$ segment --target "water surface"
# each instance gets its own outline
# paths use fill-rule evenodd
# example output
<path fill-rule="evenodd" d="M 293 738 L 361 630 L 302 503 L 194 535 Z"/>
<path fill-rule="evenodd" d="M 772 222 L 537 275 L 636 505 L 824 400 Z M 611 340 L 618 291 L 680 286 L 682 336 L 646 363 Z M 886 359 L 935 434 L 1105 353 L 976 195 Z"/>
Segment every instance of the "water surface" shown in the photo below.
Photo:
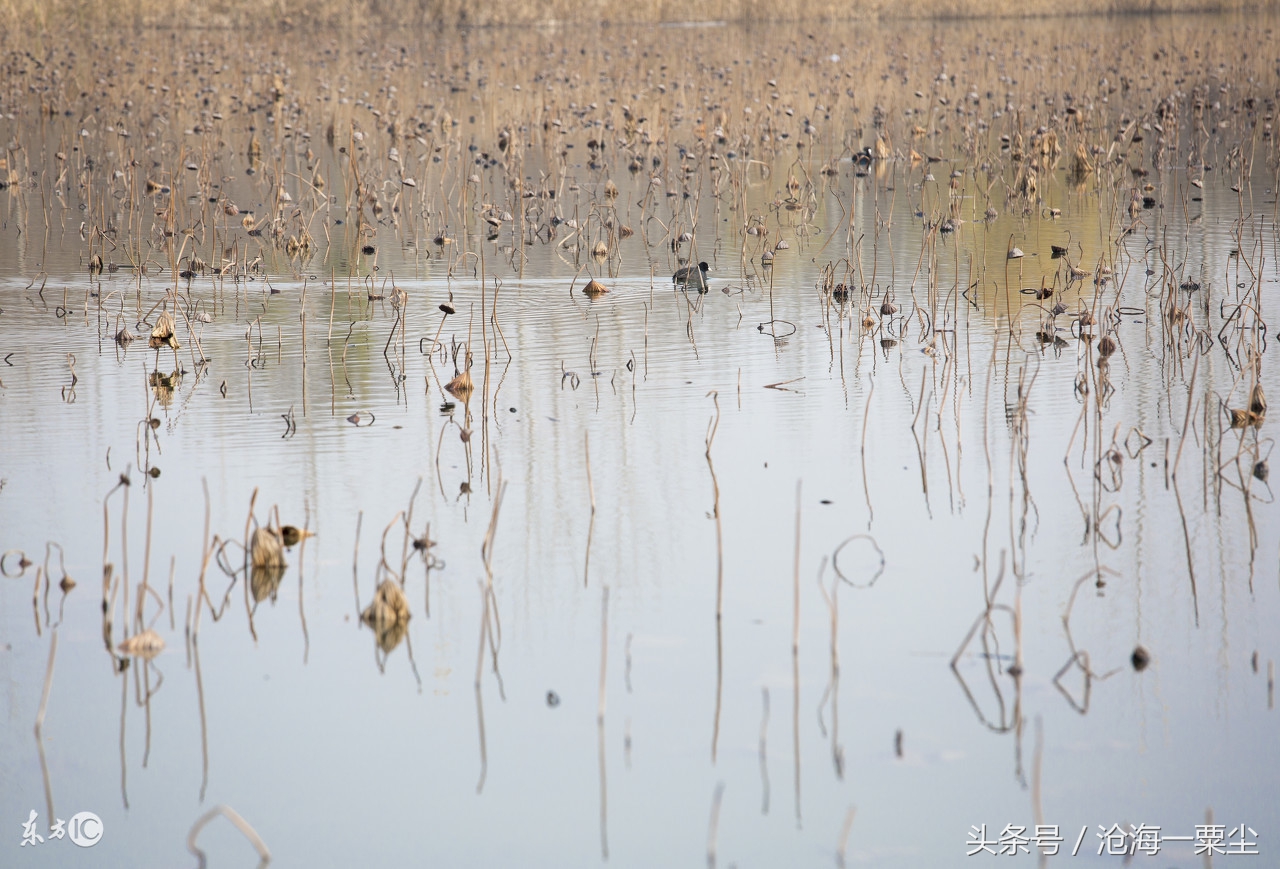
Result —
<path fill-rule="evenodd" d="M 1251 828 L 1263 855 L 1280 822 L 1272 676 L 1280 602 L 1280 525 L 1269 484 L 1253 470 L 1271 451 L 1270 426 L 1230 428 L 1254 383 L 1279 396 L 1272 345 L 1242 301 L 1268 315 L 1277 252 L 1271 32 L 1249 21 L 1213 18 L 906 25 L 564 30 L 240 42 L 220 33 L 107 34 L 99 46 L 11 57 L 0 135 L 10 143 L 0 245 L 0 548 L 12 550 L 0 588 L 4 865 L 169 865 L 187 860 L 187 830 L 211 806 L 232 806 L 285 866 L 411 861 L 434 865 L 686 865 L 714 858 L 718 865 L 954 865 L 964 862 L 975 827 L 1055 825 L 1081 865 L 1112 865 L 1098 826 L 1152 824 L 1181 837 L 1207 822 Z M 256 521 L 308 528 L 277 585 L 239 569 L 250 501 Z M 402 584 L 412 613 L 405 636 L 386 652 L 359 616 L 385 578 Z M 106 832 L 89 851 L 61 839 L 22 847 L 21 824 L 35 809 L 44 836 L 51 815 L 96 812 Z M 254 861 L 248 842 L 222 819 L 199 836 L 213 866 Z M 710 262 L 708 294 L 674 290 L 669 276 L 690 257 Z M 177 350 L 146 347 L 158 311 L 178 301 Z M 152 661 L 118 654 L 118 644 L 150 626 L 167 646 Z M 1024 172 L 1051 128 L 1062 140 L 1028 195 Z M 1198 865 L 1193 842 L 1165 843 L 1159 865 Z M 466 401 L 442 388 L 467 362 L 475 388 Z M 198 602 L 208 533 L 234 542 L 203 568 L 207 601 Z M 178 276 L 194 255 L 228 274 Z M 32 735 L 57 637 L 41 740 Z M 1081 179 L 1070 165 L 1078 141 L 1095 167 Z M 1084 342 L 1072 317 L 1087 308 L 1098 322 Z M 1245 27 L 1265 60 L 1234 49 Z M 591 276 L 611 291 L 593 300 L 580 292 Z M 1105 331 L 1119 348 L 1104 362 L 1096 345 Z M 1052 245 L 1087 276 L 1072 281 Z M 143 578 L 156 592 L 134 616 Z"/>

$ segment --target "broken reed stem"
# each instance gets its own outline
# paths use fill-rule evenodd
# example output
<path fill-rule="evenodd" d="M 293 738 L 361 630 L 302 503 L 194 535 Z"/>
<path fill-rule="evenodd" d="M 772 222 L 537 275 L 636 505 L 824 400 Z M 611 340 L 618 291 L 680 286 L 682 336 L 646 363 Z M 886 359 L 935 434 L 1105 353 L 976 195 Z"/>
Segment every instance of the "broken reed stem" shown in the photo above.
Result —
<path fill-rule="evenodd" d="M 129 590 L 128 567 L 128 539 L 127 524 L 130 484 L 125 484 L 123 491 L 121 530 L 121 570 L 120 577 L 123 587 L 122 617 L 125 621 L 125 632 L 128 633 L 128 600 Z"/>
<path fill-rule="evenodd" d="M 607 646 L 607 614 L 608 586 L 603 588 L 602 609 L 602 651 L 600 697 L 600 702 L 597 723 L 597 752 L 600 786 L 600 830 L 602 858 L 607 861 L 609 855 L 607 825 L 607 768 L 606 761 L 604 711 L 605 707 L 605 650 Z M 629 721 L 627 739 L 629 764 Z"/>
<path fill-rule="evenodd" d="M 1043 721 L 1041 716 L 1037 715 L 1035 719 L 1035 740 L 1030 784 L 1033 818 L 1037 827 L 1044 825 L 1044 818 L 1042 802 L 1042 772 L 1043 750 Z M 1039 864 L 1043 867 L 1047 856 L 1042 852 L 1040 856 Z"/>
<path fill-rule="evenodd" d="M 254 509 L 259 490 L 256 486 L 252 493 L 244 531 L 243 549 L 244 555 L 244 572 L 248 577 L 251 557 L 250 527 L 254 522 Z"/>
<path fill-rule="evenodd" d="M 42 693 L 34 728 L 37 740 L 40 740 L 52 684 L 58 643 L 58 632 L 56 627 L 51 636 L 50 651 Z"/>
<path fill-rule="evenodd" d="M 1184 421 L 1178 447 L 1170 475 L 1172 479 L 1176 481 L 1178 465 L 1190 426 L 1190 419 L 1193 406 L 1196 402 L 1195 397 L 1195 389 L 1198 372 L 1200 353 L 1198 342 L 1193 359 L 1191 380 L 1188 389 L 1187 407 L 1184 416 Z"/>
<path fill-rule="evenodd" d="M 493 584 L 492 561 L 493 546 L 501 505 L 505 494 L 506 484 L 499 476 L 497 488 L 497 494 L 494 501 L 491 519 L 482 544 L 482 561 L 486 572 L 487 586 L 491 594 Z"/>
<path fill-rule="evenodd" d="M 36 567 L 32 598 L 33 612 L 37 636 L 41 636 L 41 626 L 39 614 L 39 598 L 42 585 L 43 567 Z"/>
<path fill-rule="evenodd" d="M 492 552 L 500 510 L 507 483 L 499 476 L 489 525 L 482 543 L 481 554 L 486 577 L 481 585 L 482 595 L 484 599 L 475 684 L 478 708 L 481 709 L 481 676 L 486 644 L 490 646 L 495 674 L 497 674 L 497 650 L 501 641 L 501 631 L 493 588 Z M 483 769 L 477 792 L 482 789 L 487 768 L 483 729 L 483 714 L 480 710 L 481 749 Z M 496 626 L 498 636 L 493 635 Z M 499 676 L 499 686 L 501 694 L 501 682 Z"/>
<path fill-rule="evenodd" d="M 832 747 L 837 776 L 843 779 L 842 748 L 838 742 L 838 726 L 839 718 L 838 691 L 840 672 L 839 655 L 838 596 L 840 585 L 840 578 L 838 572 L 833 578 L 833 587 L 829 595 L 824 584 L 824 574 L 828 556 L 823 556 L 819 570 L 818 583 L 820 591 L 829 609 L 830 617 L 830 681 L 819 707 L 820 721 L 822 705 L 830 698 L 832 707 Z"/>
<path fill-rule="evenodd" d="M 608 632 L 608 616 L 609 586 L 605 585 L 602 589 L 601 652 L 600 665 L 599 688 L 599 696 L 597 717 L 599 723 L 603 724 L 606 708 L 606 687 Z"/>
<path fill-rule="evenodd" d="M 305 614 L 304 603 L 305 552 L 307 540 L 310 536 L 310 508 L 308 502 L 304 507 L 304 526 L 299 545 L 298 578 L 298 599 L 300 620 L 304 641 L 304 665 L 309 661 L 309 633 Z"/>
<path fill-rule="evenodd" d="M 176 556 L 171 556 L 168 580 L 167 608 L 170 616 L 170 631 L 176 630 L 174 609 L 173 602 L 173 587 L 176 565 Z"/>
<path fill-rule="evenodd" d="M 419 475 L 405 514 L 405 533 L 402 545 L 402 556 L 400 574 L 400 578 L 402 586 L 406 583 L 409 555 L 409 547 L 412 536 L 411 530 L 414 505 L 423 481 L 423 477 Z"/>
<path fill-rule="evenodd" d="M 759 734 L 758 753 L 762 784 L 762 815 L 768 815 L 770 793 L 767 759 L 767 736 L 770 711 L 770 694 L 767 686 L 762 686 L 762 717 Z"/>
<path fill-rule="evenodd" d="M 424 537 L 425 546 L 423 550 L 423 558 L 425 565 L 424 573 L 425 577 L 424 603 L 426 617 L 430 619 L 430 575 L 433 558 L 430 551 L 432 545 L 431 530 L 431 523 L 427 522 Z"/>
<path fill-rule="evenodd" d="M 250 524 L 256 524 L 254 510 L 259 489 L 255 487 L 252 494 L 245 525 L 243 546 L 244 554 L 244 598 L 247 620 L 251 636 L 256 644 L 257 636 L 253 618 L 253 607 L 251 603 L 251 584 L 250 580 L 253 557 L 251 551 Z M 270 527 L 270 515 L 268 515 L 268 530 Z M 276 550 L 279 551 L 278 542 Z"/>
<path fill-rule="evenodd" d="M 194 618 L 192 622 L 191 635 L 194 640 L 198 635 L 202 606 L 206 595 L 205 588 L 205 578 L 207 567 L 212 551 L 209 535 L 210 529 L 210 507 L 209 492 L 206 477 L 202 477 L 202 483 L 205 511 L 204 531 L 201 568 L 198 580 L 198 588 Z"/>
<path fill-rule="evenodd" d="M 869 382 L 869 387 L 866 404 L 864 411 L 861 439 L 860 458 L 865 497 L 868 509 L 868 530 L 874 517 L 869 491 L 866 460 L 867 429 L 872 397 L 874 393 L 874 377 L 870 377 Z"/>
<path fill-rule="evenodd" d="M 129 808 L 127 793 L 126 729 L 126 717 L 128 694 L 128 680 L 122 676 L 121 680 L 121 688 L 122 694 L 121 698 L 119 736 L 119 745 L 121 780 L 121 791 L 122 801 L 126 810 Z M 121 667 L 122 661 L 116 667 Z"/>
<path fill-rule="evenodd" d="M 589 493 L 591 510 L 591 514 L 594 515 L 596 508 L 591 470 L 589 446 L 589 432 L 584 432 L 584 448 L 587 478 Z"/>
<path fill-rule="evenodd" d="M 584 565 L 584 587 L 588 586 L 591 548 L 596 507 L 591 469 L 589 446 L 589 432 L 584 432 L 584 448 L 586 472 L 590 503 L 590 515 Z"/>
<path fill-rule="evenodd" d="M 490 624 L 489 613 L 491 597 L 486 588 L 484 582 L 479 583 L 483 598 L 481 631 L 479 637 L 476 668 L 474 680 L 474 688 L 477 710 L 481 770 L 476 790 L 477 794 L 481 794 L 487 775 L 487 748 L 484 723 L 482 692 L 482 679 L 486 642 Z"/>
<path fill-rule="evenodd" d="M 331 267 L 331 274 L 329 283 L 331 291 L 331 305 L 329 315 L 328 331 L 326 341 L 326 346 L 331 348 L 333 319 L 336 300 L 336 285 L 334 281 L 334 273 L 332 265 Z"/>
<path fill-rule="evenodd" d="M 392 528 L 401 518 L 404 514 L 404 511 L 398 511 L 382 532 L 380 546 L 380 559 L 375 576 L 375 586 L 377 585 L 383 569 L 394 576 L 396 576 L 395 572 L 387 561 L 386 552 L 386 544 L 387 536 Z M 403 576 L 397 576 L 396 578 L 400 580 L 403 587 Z"/>
<path fill-rule="evenodd" d="M 198 858 L 200 869 L 206 867 L 206 855 L 196 844 L 197 837 L 206 825 L 219 815 L 226 817 L 252 845 L 259 855 L 262 865 L 268 864 L 272 856 L 264 841 L 247 821 L 230 807 L 225 805 L 220 805 L 211 809 L 199 818 L 188 833 L 187 842 L 187 850 Z"/>
<path fill-rule="evenodd" d="M 104 496 L 103 505 L 104 530 L 102 559 L 104 571 L 108 568 L 109 543 L 110 532 L 109 523 L 109 498 L 115 487 Z M 104 599 L 106 591 L 104 587 Z"/>
<path fill-rule="evenodd" d="M 149 589 L 149 568 L 152 532 L 153 501 L 154 485 L 147 485 L 147 492 L 148 497 L 143 574 L 143 579 L 138 591 L 135 618 L 135 631 L 141 631 L 143 622 L 145 599 L 146 594 Z"/>
<path fill-rule="evenodd" d="M 113 631 L 114 599 L 114 594 L 112 578 L 113 574 L 113 566 L 109 563 L 103 565 L 102 592 L 102 598 L 101 607 L 103 615 L 102 626 L 102 631 L 105 648 L 112 657 L 114 663 L 116 659 L 112 638 Z"/>
<path fill-rule="evenodd" d="M 798 650 L 800 630 L 800 564 L 801 542 L 801 512 L 802 482 L 798 480 L 796 490 L 795 550 L 794 556 L 793 593 L 793 628 L 792 647 L 793 657 L 798 655 Z"/>
<path fill-rule="evenodd" d="M 50 652 L 42 694 L 34 728 L 46 799 L 46 806 L 49 818 L 54 819 L 55 815 L 50 776 L 43 741 L 42 730 L 52 683 L 55 663 L 58 639 L 58 632 L 56 628 L 52 631 Z"/>
<path fill-rule="evenodd" d="M 713 488 L 713 513 L 716 525 L 717 559 L 716 603 L 716 616 L 717 622 L 721 621 L 723 608 L 723 543 L 718 482 L 711 457 L 711 450 L 720 420 L 717 391 L 713 390 L 707 394 L 714 399 L 715 413 L 710 422 L 705 440 L 706 449 L 705 453 Z"/>
<path fill-rule="evenodd" d="M 1022 617 L 1022 608 L 1021 593 L 1022 587 L 1019 582 L 1015 587 L 1014 625 L 1015 635 L 1015 663 L 1018 678 L 1024 671 L 1023 652 Z"/>
<path fill-rule="evenodd" d="M 717 844 L 719 817 L 723 793 L 726 785 L 722 782 L 718 782 L 713 797 L 709 826 L 707 846 L 707 861 L 708 869 L 715 869 L 717 861 Z"/>
<path fill-rule="evenodd" d="M 848 840 L 854 820 L 856 812 L 855 806 L 850 806 L 846 813 L 844 821 L 842 825 L 840 837 L 837 850 L 837 866 L 842 869 L 846 866 L 846 856 Z"/>

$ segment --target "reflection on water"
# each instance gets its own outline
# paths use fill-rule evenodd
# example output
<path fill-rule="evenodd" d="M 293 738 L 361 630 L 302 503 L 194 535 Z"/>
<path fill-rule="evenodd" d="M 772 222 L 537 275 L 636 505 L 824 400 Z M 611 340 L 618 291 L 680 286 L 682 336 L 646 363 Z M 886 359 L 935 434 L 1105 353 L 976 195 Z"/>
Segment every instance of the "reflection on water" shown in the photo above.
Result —
<path fill-rule="evenodd" d="M 382 862 L 673 865 L 949 865 L 970 850 L 1040 852 L 1057 836 L 1087 866 L 1136 844 L 1131 824 L 1193 839 L 1215 829 L 1242 854 L 1280 830 L 1274 700 L 1280 528 L 1269 480 L 1270 300 L 1277 242 L 1272 30 L 1232 17 L 603 30 L 569 44 L 558 29 L 315 39 L 288 45 L 223 33 L 106 35 L 100 44 L 10 56 L 0 106 L 5 151 L 0 236 L 0 662 L 9 699 L 0 812 L 3 864 L 65 865 L 69 841 L 23 846 L 19 821 L 95 812 L 106 831 L 92 853 L 104 865 L 235 860 L 248 842 L 276 865 Z M 1190 865 L 1197 842 L 1168 840 L 1160 857 Z"/>
<path fill-rule="evenodd" d="M 262 567 L 254 566 L 251 570 L 251 590 L 255 604 L 268 599 L 273 603 L 275 603 L 280 584 L 285 574 L 285 568 L 281 566 L 273 567 Z"/>

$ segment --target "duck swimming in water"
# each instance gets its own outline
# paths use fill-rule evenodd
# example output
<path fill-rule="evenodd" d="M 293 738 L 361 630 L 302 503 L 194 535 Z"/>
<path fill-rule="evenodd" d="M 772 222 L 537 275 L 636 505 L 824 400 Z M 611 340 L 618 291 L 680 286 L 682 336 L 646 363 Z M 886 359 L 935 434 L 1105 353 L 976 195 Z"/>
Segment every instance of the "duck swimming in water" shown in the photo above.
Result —
<path fill-rule="evenodd" d="M 682 285 L 686 288 L 695 288 L 701 293 L 706 293 L 708 289 L 707 282 L 707 272 L 710 266 L 705 262 L 701 262 L 696 266 L 686 266 L 679 269 L 675 272 L 672 279 L 675 284 Z"/>

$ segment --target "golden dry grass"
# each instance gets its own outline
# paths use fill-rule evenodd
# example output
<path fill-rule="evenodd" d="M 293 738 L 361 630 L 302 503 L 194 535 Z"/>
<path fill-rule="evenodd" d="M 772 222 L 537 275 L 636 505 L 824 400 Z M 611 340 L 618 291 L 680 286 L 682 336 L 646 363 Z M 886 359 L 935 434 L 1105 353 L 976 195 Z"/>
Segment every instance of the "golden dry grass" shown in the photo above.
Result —
<path fill-rule="evenodd" d="M 655 22 L 886 19 L 935 19 L 1224 11 L 1275 7 L 1276 3 L 1241 0 L 1081 0 L 1067 5 L 1051 0 L 858 0 L 852 3 L 827 0 L 792 10 L 764 0 L 710 0 L 695 7 L 672 0 L 627 3 L 620 0 L 526 0 L 520 3 L 470 3 L 463 0 L 273 0 L 264 3 L 257 0 L 167 0 L 120 0 L 109 5 L 88 0 L 0 0 L 0 23 L 6 31 L 44 31 L 69 27 L 96 28 L 107 26 L 192 28 L 215 27 L 244 28 L 353 25 L 418 26 L 431 24 L 488 26 L 553 22 Z"/>

